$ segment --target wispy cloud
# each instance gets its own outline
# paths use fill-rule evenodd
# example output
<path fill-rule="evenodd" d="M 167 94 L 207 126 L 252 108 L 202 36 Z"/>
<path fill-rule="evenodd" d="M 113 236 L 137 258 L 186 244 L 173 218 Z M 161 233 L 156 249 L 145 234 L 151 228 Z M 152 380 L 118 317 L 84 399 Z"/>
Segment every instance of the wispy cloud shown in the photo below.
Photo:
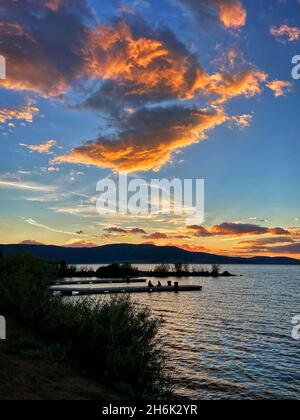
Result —
<path fill-rule="evenodd" d="M 8 179 L 2 176 L 0 176 L 0 188 L 5 189 L 16 189 L 41 192 L 47 193 L 45 192 L 52 192 L 56 191 L 56 187 L 55 186 L 45 185 L 33 182 L 28 182 L 20 180 L 14 179 Z"/>
<path fill-rule="evenodd" d="M 37 228 L 43 229 L 48 231 L 50 232 L 57 233 L 74 236 L 86 236 L 88 235 L 82 234 L 79 235 L 78 233 L 61 230 L 53 228 L 47 225 L 41 223 L 31 218 L 22 218 L 26 223 Z"/>

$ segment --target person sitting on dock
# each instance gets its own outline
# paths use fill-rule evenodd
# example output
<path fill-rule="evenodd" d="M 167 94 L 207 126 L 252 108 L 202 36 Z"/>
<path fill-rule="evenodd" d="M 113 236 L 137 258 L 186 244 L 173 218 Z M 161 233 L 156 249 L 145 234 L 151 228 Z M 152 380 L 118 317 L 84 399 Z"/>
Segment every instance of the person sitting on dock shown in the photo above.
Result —
<path fill-rule="evenodd" d="M 150 288 L 154 288 L 154 286 L 150 280 L 148 283 L 148 287 Z"/>
<path fill-rule="evenodd" d="M 158 283 L 157 287 L 162 287 L 162 285 L 160 281 L 158 281 Z"/>

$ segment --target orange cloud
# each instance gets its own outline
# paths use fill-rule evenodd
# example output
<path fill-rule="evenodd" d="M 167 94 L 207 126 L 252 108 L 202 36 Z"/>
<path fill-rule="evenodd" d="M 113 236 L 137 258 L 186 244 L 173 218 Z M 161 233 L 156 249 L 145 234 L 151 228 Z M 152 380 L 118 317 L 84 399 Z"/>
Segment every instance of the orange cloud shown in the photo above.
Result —
<path fill-rule="evenodd" d="M 241 1 L 237 0 L 212 0 L 212 2 L 218 10 L 220 19 L 224 26 L 228 28 L 232 28 L 236 29 L 241 27 L 246 24 L 247 12 L 243 7 Z"/>
<path fill-rule="evenodd" d="M 178 248 L 182 249 L 186 251 L 193 252 L 212 252 L 212 251 L 202 246 L 192 245 L 184 244 L 180 245 L 176 244 L 178 245 L 167 244 L 170 246 L 176 246 Z"/>
<path fill-rule="evenodd" d="M 299 40 L 300 38 L 300 28 L 296 27 L 291 27 L 285 24 L 283 24 L 277 28 L 273 26 L 270 30 L 271 34 L 275 36 L 276 38 L 282 42 L 295 42 Z"/>
<path fill-rule="evenodd" d="M 234 73 L 218 73 L 210 75 L 205 72 L 203 68 L 199 66 L 194 57 L 185 48 L 174 49 L 162 40 L 158 40 L 144 37 L 134 38 L 128 25 L 123 21 L 115 27 L 101 25 L 89 32 L 89 38 L 87 46 L 83 53 L 86 63 L 85 73 L 91 77 L 114 81 L 114 85 L 106 85 L 106 89 L 110 88 L 110 92 L 102 88 L 97 96 L 114 95 L 119 91 L 125 101 L 131 98 L 142 97 L 148 100 L 168 99 L 172 98 L 183 99 L 192 99 L 197 93 L 207 97 L 216 96 L 216 103 L 223 103 L 232 98 L 243 95 L 248 98 L 261 92 L 261 84 L 267 80 L 268 75 L 255 69 L 241 70 Z M 92 106 L 99 105 L 99 97 L 95 96 L 88 103 Z"/>
<path fill-rule="evenodd" d="M 56 140 L 49 140 L 44 143 L 37 145 L 28 145 L 20 144 L 23 146 L 29 149 L 29 150 L 37 152 L 41 154 L 49 154 L 51 149 L 52 148 L 57 144 Z"/>
<path fill-rule="evenodd" d="M 84 52 L 86 57 L 87 67 L 86 71 L 91 76 L 98 78 L 117 80 L 123 82 L 133 83 L 131 94 L 142 94 L 146 92 L 150 92 L 164 85 L 175 92 L 177 96 L 183 95 L 186 90 L 186 80 L 185 75 L 189 69 L 189 63 L 184 56 L 176 55 L 166 48 L 166 46 L 160 41 L 142 37 L 134 39 L 130 29 L 125 22 L 121 22 L 116 28 L 100 25 L 95 29 L 90 31 L 87 49 Z"/>
<path fill-rule="evenodd" d="M 16 120 L 21 120 L 29 122 L 32 122 L 35 115 L 39 112 L 39 108 L 38 108 L 34 106 L 30 103 L 23 105 L 20 109 L 6 108 L 0 108 L 0 125 L 9 122 Z"/>
<path fill-rule="evenodd" d="M 138 28 L 133 29 L 124 20 L 112 26 L 97 23 L 90 12 L 85 0 L 47 0 L 24 0 L 16 5 L 3 6 L 3 11 L 16 20 L 13 24 L 10 19 L 0 24 L 1 51 L 7 58 L 10 70 L 7 80 L 2 81 L 4 87 L 16 90 L 33 90 L 44 96 L 59 96 L 84 81 L 93 79 L 102 82 L 99 89 L 90 94 L 84 105 L 98 112 L 109 114 L 116 133 L 113 137 L 103 135 L 96 139 L 73 149 L 65 156 L 57 156 L 52 163 L 75 163 L 115 169 L 130 172 L 141 170 L 158 170 L 165 164 L 172 161 L 174 154 L 184 148 L 205 139 L 209 131 L 231 119 L 223 109 L 228 100 L 239 96 L 252 97 L 260 93 L 268 78 L 267 74 L 251 66 L 233 69 L 237 56 L 231 53 L 230 60 L 230 72 L 224 69 L 212 74 L 207 73 L 199 64 L 195 55 L 184 45 L 177 40 L 174 34 L 167 30 L 151 31 L 140 20 Z M 213 14 L 217 12 L 224 26 L 232 28 L 243 26 L 246 20 L 246 12 L 240 0 L 207 0 L 203 2 L 186 2 L 212 9 Z M 243 127 L 249 125 L 251 119 L 246 114 L 231 120 Z M 199 98 L 204 104 L 202 109 L 192 107 L 188 101 Z M 52 27 L 54 21 L 57 29 L 50 38 L 44 35 Z M 166 105 L 167 100 L 177 100 L 181 104 L 176 106 Z M 27 14 L 29 3 L 33 8 L 32 16 Z M 184 101 L 188 102 L 190 108 L 186 107 Z M 163 102 L 164 106 L 156 106 Z"/>
<path fill-rule="evenodd" d="M 205 87 L 207 93 L 212 94 L 217 94 L 217 99 L 213 102 L 216 104 L 222 104 L 235 97 L 239 96 L 252 97 L 262 92 L 262 83 L 266 83 L 268 76 L 266 73 L 256 70 L 251 69 L 247 71 L 242 70 L 234 74 L 225 72 L 226 73 L 218 73 L 214 74 L 209 78 L 206 86 Z"/>
<path fill-rule="evenodd" d="M 165 109 L 142 109 L 138 115 L 134 114 L 129 117 L 133 128 L 128 127 L 115 141 L 101 138 L 96 141 L 92 141 L 72 150 L 66 155 L 56 157 L 52 163 L 77 163 L 112 168 L 127 172 L 152 170 L 157 171 L 166 163 L 172 161 L 172 154 L 178 150 L 205 139 L 207 131 L 225 122 L 228 118 L 222 109 L 214 112 L 192 110 L 185 108 L 176 107 Z"/>
<path fill-rule="evenodd" d="M 284 96 L 287 93 L 291 91 L 292 87 L 292 83 L 283 81 L 275 80 L 274 81 L 267 83 L 267 87 L 272 90 L 275 94 L 275 98 L 276 97 Z"/>

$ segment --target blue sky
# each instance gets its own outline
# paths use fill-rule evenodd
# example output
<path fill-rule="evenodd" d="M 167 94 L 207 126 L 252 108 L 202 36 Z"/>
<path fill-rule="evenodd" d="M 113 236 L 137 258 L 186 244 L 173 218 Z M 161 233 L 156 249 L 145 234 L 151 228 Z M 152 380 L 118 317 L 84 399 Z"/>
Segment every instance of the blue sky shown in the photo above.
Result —
<path fill-rule="evenodd" d="M 300 5 L 297 0 L 273 1 L 171 0 L 112 1 L 72 0 L 72 7 L 67 7 L 68 0 L 24 0 L 17 5 L 11 0 L 4 0 L 0 12 L 0 52 L 7 60 L 7 79 L 0 81 L 0 145 L 1 243 L 35 242 L 77 246 L 89 246 L 120 242 L 170 244 L 187 249 L 246 255 L 263 254 L 300 256 L 299 233 L 300 206 L 299 179 L 299 82 L 291 79 L 292 57 L 300 53 Z M 105 217 L 97 214 L 95 207 L 97 180 L 125 169 L 132 177 L 155 178 L 204 178 L 206 185 L 206 232 L 190 230 L 175 218 L 121 216 Z M 145 232 L 138 235 L 129 232 L 136 226 Z M 271 230 L 280 227 L 282 231 Z"/>

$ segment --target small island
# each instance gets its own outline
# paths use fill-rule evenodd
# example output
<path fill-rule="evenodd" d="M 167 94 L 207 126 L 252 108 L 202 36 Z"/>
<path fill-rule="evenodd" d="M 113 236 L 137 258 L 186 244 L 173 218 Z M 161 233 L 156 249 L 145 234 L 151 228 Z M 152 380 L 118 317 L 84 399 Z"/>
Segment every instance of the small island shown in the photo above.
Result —
<path fill-rule="evenodd" d="M 191 277 L 211 277 L 215 278 L 224 277 L 235 277 L 237 276 L 227 271 L 222 272 L 222 267 L 219 265 L 212 265 L 211 270 L 203 268 L 200 271 L 198 267 L 191 267 L 187 264 L 177 263 L 173 265 L 169 264 L 162 264 L 158 265 L 152 270 L 141 270 L 129 263 L 119 264 L 117 263 L 101 267 L 96 270 L 89 268 L 83 268 L 79 269 L 75 266 L 70 266 L 64 261 L 57 264 L 59 274 L 59 278 L 84 278 L 115 279 L 119 278 L 124 279 L 132 279 L 140 277 L 155 278 L 161 278 L 174 277 L 178 278 Z"/>

